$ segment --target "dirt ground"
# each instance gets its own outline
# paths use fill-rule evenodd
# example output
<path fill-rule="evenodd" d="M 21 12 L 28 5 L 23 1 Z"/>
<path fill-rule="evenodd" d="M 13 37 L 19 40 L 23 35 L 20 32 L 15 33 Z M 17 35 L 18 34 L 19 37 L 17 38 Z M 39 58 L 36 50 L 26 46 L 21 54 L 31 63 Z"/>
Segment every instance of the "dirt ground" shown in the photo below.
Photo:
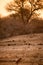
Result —
<path fill-rule="evenodd" d="M 43 65 L 43 33 L 38 33 L 36 34 L 22 35 L 13 37 L 7 38 L 3 40 L 0 40 L 0 65 Z"/>

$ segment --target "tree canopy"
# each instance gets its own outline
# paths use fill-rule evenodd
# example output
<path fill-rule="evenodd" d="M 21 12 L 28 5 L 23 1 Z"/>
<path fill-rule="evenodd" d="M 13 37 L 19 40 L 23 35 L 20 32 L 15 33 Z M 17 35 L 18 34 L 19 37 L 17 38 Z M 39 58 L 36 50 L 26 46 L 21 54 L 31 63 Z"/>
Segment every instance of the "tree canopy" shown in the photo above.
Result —
<path fill-rule="evenodd" d="M 7 9 L 7 11 L 10 11 L 10 12 L 12 11 L 15 12 L 15 14 L 18 13 L 19 16 L 21 16 L 22 20 L 24 23 L 28 23 L 31 19 L 34 14 L 36 14 L 35 11 L 41 10 L 40 9 L 43 9 L 43 0 L 13 0 L 14 1 L 8 4 L 6 8 Z M 25 7 L 28 6 L 28 8 Z M 27 3 L 28 2 L 28 4 Z M 27 4 L 27 5 L 26 4 Z M 29 4 L 29 5 L 28 4 Z"/>

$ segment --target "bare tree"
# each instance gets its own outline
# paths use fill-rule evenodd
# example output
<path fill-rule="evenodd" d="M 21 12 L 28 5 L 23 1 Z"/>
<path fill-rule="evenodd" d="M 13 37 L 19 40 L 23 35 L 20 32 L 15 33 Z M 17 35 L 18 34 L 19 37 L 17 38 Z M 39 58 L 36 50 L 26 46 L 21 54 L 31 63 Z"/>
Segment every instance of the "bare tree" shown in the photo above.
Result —
<path fill-rule="evenodd" d="M 9 11 L 14 11 L 16 14 L 17 12 L 20 17 L 21 15 L 22 20 L 24 23 L 28 23 L 31 19 L 34 14 L 37 14 L 34 12 L 40 10 L 38 9 L 43 9 L 43 3 L 42 5 L 43 0 L 18 0 L 14 0 L 13 3 L 8 4 L 6 9 Z M 25 2 L 27 1 L 30 5 L 30 9 L 29 7 L 27 8 L 29 9 L 25 8 Z M 28 4 L 28 6 L 29 6 L 29 5 Z"/>
<path fill-rule="evenodd" d="M 41 4 L 41 0 L 29 0 L 29 2 L 31 5 L 31 9 L 30 14 L 27 20 L 27 23 L 29 21 L 34 14 L 37 14 L 34 12 L 40 10 L 38 9 L 43 9 L 43 5 Z"/>

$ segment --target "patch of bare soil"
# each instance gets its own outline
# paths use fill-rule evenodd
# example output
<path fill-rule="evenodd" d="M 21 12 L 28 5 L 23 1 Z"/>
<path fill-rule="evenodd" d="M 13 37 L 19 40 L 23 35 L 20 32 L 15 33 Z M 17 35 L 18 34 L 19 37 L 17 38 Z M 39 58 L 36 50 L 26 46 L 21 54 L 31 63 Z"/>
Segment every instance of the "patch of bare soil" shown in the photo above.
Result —
<path fill-rule="evenodd" d="M 0 65 L 43 65 L 43 33 L 38 34 L 40 33 L 36 34 L 23 35 L 17 36 L 4 39 L 5 40 L 0 40 Z"/>

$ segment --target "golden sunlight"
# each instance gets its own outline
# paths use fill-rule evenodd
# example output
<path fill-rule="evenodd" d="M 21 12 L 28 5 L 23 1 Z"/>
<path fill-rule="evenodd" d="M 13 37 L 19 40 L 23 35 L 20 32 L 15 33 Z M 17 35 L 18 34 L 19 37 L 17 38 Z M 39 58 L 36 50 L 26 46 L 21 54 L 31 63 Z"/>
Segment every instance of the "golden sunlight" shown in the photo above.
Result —
<path fill-rule="evenodd" d="M 42 9 L 35 12 L 38 14 L 39 14 L 39 16 L 37 16 L 43 19 L 43 9 Z"/>
<path fill-rule="evenodd" d="M 43 18 L 43 10 L 40 10 L 39 12 L 40 14 L 40 18 Z"/>
<path fill-rule="evenodd" d="M 9 15 L 10 14 L 15 13 L 12 11 L 13 12 L 8 12 L 5 8 L 7 4 L 13 1 L 14 0 L 0 0 L 0 17 L 5 17 Z M 39 17 L 42 18 L 43 18 L 43 10 L 39 10 L 39 11 L 35 13 L 40 13 Z M 31 6 L 28 1 L 26 4 L 27 5 L 26 8 L 29 6 Z"/>
<path fill-rule="evenodd" d="M 3 17 L 9 15 L 11 13 L 7 12 L 7 10 L 5 8 L 6 4 L 12 1 L 13 0 L 0 0 L 0 16 Z"/>

